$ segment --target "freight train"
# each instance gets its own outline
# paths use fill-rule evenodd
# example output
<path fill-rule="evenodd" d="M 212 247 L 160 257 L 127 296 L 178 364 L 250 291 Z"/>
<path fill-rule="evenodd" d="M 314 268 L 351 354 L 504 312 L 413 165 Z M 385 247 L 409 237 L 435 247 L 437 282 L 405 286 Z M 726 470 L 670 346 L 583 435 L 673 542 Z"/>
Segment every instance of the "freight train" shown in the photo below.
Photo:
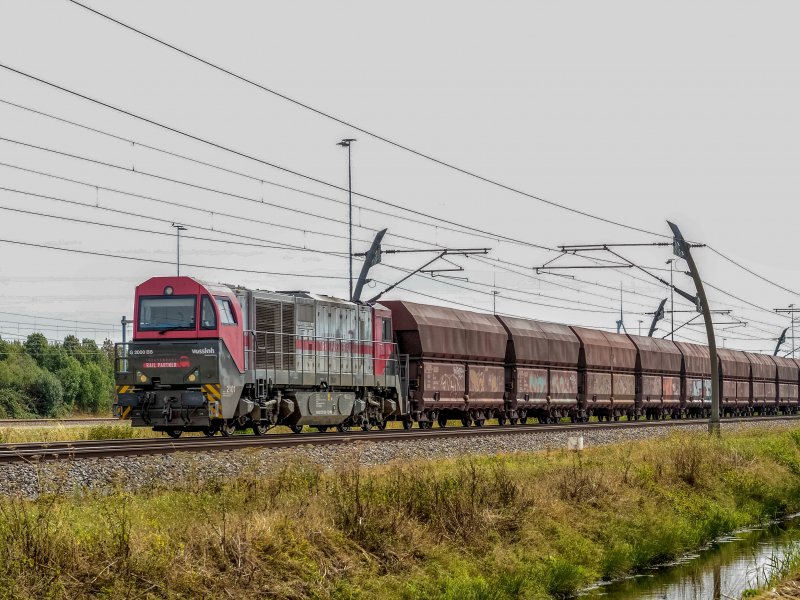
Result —
<path fill-rule="evenodd" d="M 550 423 L 565 417 L 580 423 L 595 415 L 601 421 L 701 417 L 710 415 L 711 367 L 707 346 L 401 301 L 364 305 L 303 291 L 271 292 L 203 282 L 190 277 L 154 277 L 136 287 L 132 343 L 117 345 L 115 415 L 177 438 L 186 430 L 228 436 L 246 428 L 259 436 L 278 424 L 300 433 L 306 425 L 320 430 L 383 427 L 390 421 L 427 428 L 454 420 L 465 426 L 481 426 L 491 418 L 502 424 Z M 720 348 L 721 411 L 727 416 L 786 414 L 800 411 L 800 364 L 791 359 Z"/>

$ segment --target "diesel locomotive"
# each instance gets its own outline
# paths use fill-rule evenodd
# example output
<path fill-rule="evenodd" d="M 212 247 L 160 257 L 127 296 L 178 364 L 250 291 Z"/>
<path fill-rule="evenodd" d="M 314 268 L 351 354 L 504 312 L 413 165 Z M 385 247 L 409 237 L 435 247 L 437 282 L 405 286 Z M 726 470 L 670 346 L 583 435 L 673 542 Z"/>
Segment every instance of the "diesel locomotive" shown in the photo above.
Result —
<path fill-rule="evenodd" d="M 401 301 L 360 304 L 303 291 L 265 291 L 203 282 L 190 277 L 154 277 L 136 287 L 132 343 L 117 345 L 115 415 L 178 438 L 185 430 L 229 436 L 244 428 L 259 436 L 275 425 L 286 425 L 299 434 L 306 425 L 319 429 L 384 428 L 389 420 L 426 428 L 456 420 L 464 426 L 482 426 L 488 418 L 515 425 L 533 419 L 546 423 L 566 417 L 577 423 L 596 416 L 600 421 L 700 417 L 710 414 L 711 366 L 707 346 Z M 800 409 L 800 365 L 792 359 L 721 349 L 718 353 L 723 415 L 736 416 L 794 413 Z"/>

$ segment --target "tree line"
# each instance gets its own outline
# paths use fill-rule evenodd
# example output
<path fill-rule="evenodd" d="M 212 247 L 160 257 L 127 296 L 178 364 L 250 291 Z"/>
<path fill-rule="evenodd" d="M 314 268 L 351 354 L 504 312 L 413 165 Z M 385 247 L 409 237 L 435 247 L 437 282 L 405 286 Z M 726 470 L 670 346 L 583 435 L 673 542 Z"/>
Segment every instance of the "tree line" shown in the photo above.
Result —
<path fill-rule="evenodd" d="M 108 339 L 99 347 L 94 340 L 86 338 L 82 340 L 70 334 L 60 343 L 50 343 L 42 333 L 33 333 L 24 342 L 0 340 L 0 418 L 57 417 L 67 415 L 74 411 L 88 413 L 102 413 L 110 411 L 114 390 L 113 362 L 114 358 L 114 343 Z"/>

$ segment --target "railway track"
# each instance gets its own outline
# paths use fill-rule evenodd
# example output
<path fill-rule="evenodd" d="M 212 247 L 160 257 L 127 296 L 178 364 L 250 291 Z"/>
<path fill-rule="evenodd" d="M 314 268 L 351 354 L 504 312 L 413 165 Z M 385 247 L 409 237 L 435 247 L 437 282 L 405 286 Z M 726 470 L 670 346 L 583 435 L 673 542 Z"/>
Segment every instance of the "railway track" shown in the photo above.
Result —
<path fill-rule="evenodd" d="M 601 430 L 610 430 L 635 428 L 674 427 L 706 424 L 704 420 L 667 420 L 661 421 L 536 425 L 498 426 L 481 428 L 448 427 L 441 429 L 422 430 L 418 429 L 339 433 L 335 432 L 292 434 L 275 434 L 263 436 L 243 435 L 226 438 L 195 437 L 178 439 L 164 438 L 153 438 L 35 443 L 0 444 L 0 463 L 80 459 L 193 452 L 226 451 L 250 448 L 286 448 L 307 445 L 322 445 L 385 441 L 408 441 L 416 439 L 505 435 L 531 433 Z M 743 422 L 747 423 L 800 420 L 800 415 L 725 419 L 724 424 Z"/>
<path fill-rule="evenodd" d="M 120 423 L 119 419 L 110 417 L 106 418 L 100 417 L 86 417 L 84 418 L 46 419 L 0 419 L 0 428 L 19 427 L 50 427 L 59 425 L 66 426 L 97 425 L 116 424 Z"/>

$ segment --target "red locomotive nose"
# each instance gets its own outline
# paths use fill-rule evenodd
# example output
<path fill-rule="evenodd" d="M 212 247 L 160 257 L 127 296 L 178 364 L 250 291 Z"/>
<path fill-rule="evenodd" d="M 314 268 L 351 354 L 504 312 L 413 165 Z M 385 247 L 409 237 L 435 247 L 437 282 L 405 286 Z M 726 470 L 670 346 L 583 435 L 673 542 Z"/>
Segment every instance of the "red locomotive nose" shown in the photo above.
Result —
<path fill-rule="evenodd" d="M 190 367 L 190 362 L 188 357 L 186 356 L 181 356 L 179 360 L 179 367 L 183 368 L 187 368 Z"/>

